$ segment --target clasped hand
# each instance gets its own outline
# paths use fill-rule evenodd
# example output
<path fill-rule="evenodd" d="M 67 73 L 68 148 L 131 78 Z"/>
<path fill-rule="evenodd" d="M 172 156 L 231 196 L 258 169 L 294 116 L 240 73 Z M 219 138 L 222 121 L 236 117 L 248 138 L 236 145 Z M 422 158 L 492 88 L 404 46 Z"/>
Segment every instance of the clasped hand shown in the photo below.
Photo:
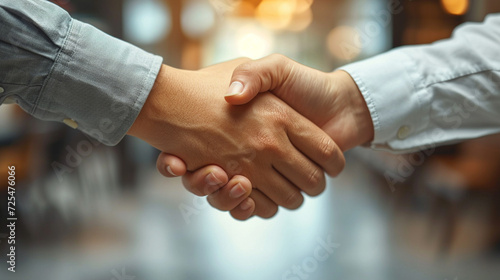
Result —
<path fill-rule="evenodd" d="M 317 103 L 318 108 L 333 104 L 338 108 L 334 98 L 326 105 L 316 98 L 307 98 L 306 102 L 291 90 L 289 99 L 279 95 L 285 89 L 294 87 L 294 83 L 289 85 L 278 79 L 280 74 L 287 74 L 285 70 L 272 65 L 286 66 L 289 62 L 280 56 L 273 56 L 255 64 L 245 58 L 215 65 L 198 71 L 186 71 L 163 66 L 147 101 L 129 133 L 142 139 L 164 152 L 158 158 L 158 168 L 165 176 L 184 175 L 185 188 L 198 195 L 208 195 L 209 202 L 218 209 L 227 210 L 237 219 L 246 219 L 254 215 L 266 218 L 273 216 L 280 205 L 291 210 L 299 207 L 303 201 L 302 192 L 314 196 L 322 192 L 326 186 L 323 170 L 334 177 L 342 170 L 345 161 L 341 150 L 326 132 L 330 127 L 331 116 L 315 116 L 310 103 Z M 314 75 L 306 87 L 299 82 L 305 77 L 297 77 L 299 89 L 310 90 L 317 86 L 325 88 L 322 92 L 331 91 L 328 81 L 332 78 L 323 72 L 325 81 L 319 81 Z M 225 97 L 234 104 L 248 104 L 237 106 L 228 104 L 223 98 L 231 81 L 237 79 L 248 85 L 248 88 L 242 88 L 236 83 L 230 88 L 243 91 L 239 94 Z M 274 69 L 279 72 L 267 76 L 282 82 L 278 84 L 258 78 Z M 316 124 L 297 112 L 304 114 Z M 345 149 L 350 144 L 343 143 Z M 251 70 L 260 70 L 258 74 Z"/>

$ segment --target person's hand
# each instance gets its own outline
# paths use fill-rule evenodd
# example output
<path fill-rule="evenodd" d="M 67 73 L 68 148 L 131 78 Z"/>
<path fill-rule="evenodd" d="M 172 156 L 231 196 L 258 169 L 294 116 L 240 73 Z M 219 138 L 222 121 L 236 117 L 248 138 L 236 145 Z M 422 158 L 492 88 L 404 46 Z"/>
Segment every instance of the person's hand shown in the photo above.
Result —
<path fill-rule="evenodd" d="M 211 206 L 217 209 L 225 211 L 229 210 L 231 215 L 236 219 L 241 220 L 245 220 L 253 216 L 255 211 L 255 201 L 250 196 L 252 186 L 249 180 L 245 176 L 235 175 L 229 182 L 228 176 L 224 170 L 218 166 L 214 165 L 205 166 L 200 169 L 193 172 L 188 172 L 184 162 L 175 156 L 161 152 L 157 161 L 157 167 L 160 173 L 166 177 L 175 177 L 182 176 L 183 184 L 187 190 L 200 196 L 207 196 L 207 200 Z M 237 197 L 231 194 L 238 193 L 242 193 L 241 188 L 245 190 L 245 194 Z"/>
<path fill-rule="evenodd" d="M 250 196 L 255 204 L 255 214 L 262 217 L 271 217 L 276 213 L 278 205 L 294 210 L 303 203 L 301 190 L 310 195 L 315 195 L 323 191 L 326 183 L 322 169 L 334 176 L 343 169 L 344 161 L 343 154 L 327 134 L 292 109 L 282 101 L 270 94 L 263 94 L 255 99 L 247 106 L 231 106 L 222 99 L 232 72 L 238 63 L 234 61 L 210 67 L 200 71 L 185 71 L 163 66 L 153 88 L 139 116 L 128 133 L 141 138 L 160 150 L 173 154 L 183 159 L 187 164 L 187 170 L 196 170 L 208 164 L 214 164 L 222 167 L 229 176 L 242 175 L 248 178 L 252 183 L 253 189 Z M 204 195 L 207 190 L 195 188 L 193 193 Z M 225 195 L 224 189 L 219 189 L 219 196 Z M 228 205 L 226 211 L 233 208 L 237 205 Z M 248 195 L 248 188 L 242 187 L 247 192 L 242 195 Z"/>
<path fill-rule="evenodd" d="M 225 98 L 228 103 L 235 105 L 245 104 L 252 100 L 258 93 L 271 92 L 284 101 L 298 112 L 323 129 L 337 144 L 344 151 L 371 141 L 374 135 L 374 129 L 369 110 L 356 84 L 349 74 L 343 71 L 336 71 L 328 73 L 307 67 L 281 55 L 274 54 L 265 58 L 240 64 L 235 70 L 231 79 L 231 84 Z"/>
<path fill-rule="evenodd" d="M 280 55 L 272 55 L 262 59 L 241 64 L 234 71 L 226 99 L 230 103 L 235 105 L 247 103 L 260 92 L 270 91 L 279 97 L 305 116 L 323 128 L 337 143 L 344 151 L 355 146 L 368 142 L 373 138 L 373 126 L 367 106 L 352 78 L 346 73 L 342 71 L 326 73 L 307 67 Z M 210 180 L 201 180 L 201 174 L 212 174 L 219 179 L 220 184 L 214 186 L 226 188 L 227 174 L 220 168 L 216 166 L 207 166 L 196 172 L 186 172 L 183 161 L 174 156 L 163 153 L 158 158 L 157 165 L 159 172 L 168 177 L 183 176 L 183 182 L 189 190 L 207 189 L 210 184 Z M 236 200 L 226 197 L 212 197 L 209 192 L 208 200 L 213 202 L 212 205 L 219 205 L 225 203 L 231 203 L 235 204 L 242 201 L 241 206 L 253 203 L 251 198 L 243 198 Z M 230 212 L 234 216 L 233 212 L 241 213 L 240 207 L 236 207 Z M 238 178 L 232 178 L 232 183 L 238 182 Z M 172 168 L 176 172 L 168 172 L 168 168 Z"/>

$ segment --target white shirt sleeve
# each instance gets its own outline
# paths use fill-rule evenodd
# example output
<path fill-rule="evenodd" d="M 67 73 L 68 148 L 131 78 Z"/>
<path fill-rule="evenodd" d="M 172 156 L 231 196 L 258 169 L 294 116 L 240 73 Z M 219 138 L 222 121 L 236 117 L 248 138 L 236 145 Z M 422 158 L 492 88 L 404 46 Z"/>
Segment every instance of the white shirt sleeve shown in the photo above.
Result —
<path fill-rule="evenodd" d="M 352 76 L 366 101 L 374 124 L 375 134 L 371 147 L 396 152 L 409 152 L 487 135 L 500 132 L 500 14 L 492 14 L 482 23 L 469 23 L 459 26 L 454 32 L 452 38 L 427 45 L 402 47 L 366 60 L 347 65 L 341 68 Z"/>

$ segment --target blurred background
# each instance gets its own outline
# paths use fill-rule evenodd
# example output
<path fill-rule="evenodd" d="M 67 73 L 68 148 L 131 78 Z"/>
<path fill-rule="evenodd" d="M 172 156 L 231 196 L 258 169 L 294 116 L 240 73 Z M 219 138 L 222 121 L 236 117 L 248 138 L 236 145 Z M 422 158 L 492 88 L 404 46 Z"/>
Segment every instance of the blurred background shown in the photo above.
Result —
<path fill-rule="evenodd" d="M 165 179 L 156 172 L 155 161 L 158 152 L 139 140 L 129 137 L 114 147 L 106 147 L 61 124 L 37 121 L 13 105 L 1 105 L 0 110 L 0 242 L 0 279 L 103 280 L 224 279 L 384 279 L 500 279 L 500 136 L 496 135 L 407 155 L 395 155 L 358 148 L 348 152 L 346 169 L 338 178 L 330 179 L 325 193 L 315 198 L 308 198 L 300 209 L 294 211 L 282 210 L 271 220 L 252 219 L 246 222 L 235 221 L 226 213 L 212 209 L 204 199 L 190 194 L 182 186 L 180 179 Z M 429 43 L 450 36 L 456 26 L 466 21 L 482 21 L 487 13 L 500 12 L 500 2 L 496 0 L 348 0 L 53 0 L 76 18 L 165 58 L 164 62 L 174 67 L 194 69 L 241 56 L 259 58 L 272 53 L 281 53 L 309 66 L 325 71 L 403 45 Z M 7 249 L 6 209 L 7 193 L 7 168 L 15 164 L 17 172 L 16 274 L 8 272 L 5 260 Z"/>

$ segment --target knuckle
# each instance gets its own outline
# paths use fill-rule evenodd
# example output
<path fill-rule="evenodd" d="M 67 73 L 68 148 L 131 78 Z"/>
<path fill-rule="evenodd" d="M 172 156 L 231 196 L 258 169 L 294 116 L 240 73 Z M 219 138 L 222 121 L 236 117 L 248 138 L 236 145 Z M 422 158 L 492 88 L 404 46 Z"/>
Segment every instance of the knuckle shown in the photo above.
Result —
<path fill-rule="evenodd" d="M 242 56 L 243 57 L 239 57 L 234 60 L 239 63 L 240 63 L 240 65 L 244 63 L 247 63 L 252 61 L 252 59 L 248 57 Z"/>
<path fill-rule="evenodd" d="M 345 166 L 345 159 L 343 155 L 342 156 L 338 158 L 334 166 L 335 166 L 333 170 L 328 174 L 334 177 L 340 174 L 344 168 Z"/>
<path fill-rule="evenodd" d="M 232 209 L 231 205 L 222 199 L 217 195 L 219 193 L 217 192 L 213 194 L 207 196 L 207 200 L 208 202 L 212 207 L 222 211 L 227 211 L 232 210 Z"/>
<path fill-rule="evenodd" d="M 278 209 L 277 205 L 271 205 L 273 206 L 269 206 L 264 209 L 261 210 L 257 215 L 261 217 L 262 218 L 268 219 L 273 217 L 274 216 L 275 216 L 278 211 Z"/>
<path fill-rule="evenodd" d="M 323 186 L 325 184 L 325 180 L 324 173 L 318 168 L 314 168 L 314 169 L 311 173 L 308 179 L 308 186 L 307 186 L 309 190 L 315 189 L 315 188 Z"/>
<path fill-rule="evenodd" d="M 270 58 L 277 61 L 283 61 L 287 60 L 287 57 L 281 54 L 277 53 L 272 53 L 274 54 L 269 55 L 269 59 Z"/>
<path fill-rule="evenodd" d="M 302 194 L 298 191 L 293 191 L 289 193 L 282 205 L 284 207 L 288 209 L 296 209 L 301 206 L 304 198 L 303 198 Z"/>
<path fill-rule="evenodd" d="M 253 216 L 251 215 L 244 215 L 240 212 L 236 210 L 232 210 L 231 212 L 230 210 L 230 215 L 235 219 L 240 221 L 244 221 L 247 220 Z"/>
<path fill-rule="evenodd" d="M 271 133 L 269 133 L 265 131 L 260 131 L 259 133 L 255 135 L 254 140 L 254 146 L 256 151 L 259 152 L 268 152 L 275 153 L 281 151 L 281 149 L 277 143 L 275 136 Z"/>
<path fill-rule="evenodd" d="M 239 65 L 235 68 L 234 72 L 239 74 L 246 75 L 250 74 L 254 74 L 254 71 L 252 71 L 253 67 L 252 61 L 247 61 Z"/>
<path fill-rule="evenodd" d="M 331 159 L 335 156 L 337 152 L 337 148 L 335 143 L 334 142 L 330 137 L 326 136 L 321 140 L 320 145 L 320 155 L 321 159 L 325 161 L 329 161 Z"/>
<path fill-rule="evenodd" d="M 262 97 L 255 101 L 258 105 L 252 110 L 256 115 L 265 116 L 268 123 L 272 123 L 278 126 L 285 126 L 290 125 L 290 119 L 295 120 L 298 115 L 293 115 L 292 112 L 296 113 L 283 101 L 270 93 L 261 93 L 260 96 Z"/>
<path fill-rule="evenodd" d="M 182 180 L 183 182 L 183 184 L 186 190 L 198 196 L 205 196 L 204 190 L 203 190 L 205 187 L 205 185 L 201 185 L 191 184 L 191 182 L 184 176 Z"/>
<path fill-rule="evenodd" d="M 326 186 L 326 181 L 323 173 L 321 173 L 322 175 L 322 180 L 317 184 L 310 188 L 304 191 L 309 195 L 312 196 L 316 196 L 320 194 L 325 190 Z"/>
<path fill-rule="evenodd" d="M 321 194 L 326 188 L 326 184 L 323 184 L 323 185 L 312 191 L 308 193 L 311 196 L 316 196 Z"/>
<path fill-rule="evenodd" d="M 287 107 L 281 106 L 284 104 L 277 104 L 276 108 L 275 109 L 275 117 L 277 122 L 280 126 L 285 127 L 290 126 L 290 120 L 294 119 Z"/>

